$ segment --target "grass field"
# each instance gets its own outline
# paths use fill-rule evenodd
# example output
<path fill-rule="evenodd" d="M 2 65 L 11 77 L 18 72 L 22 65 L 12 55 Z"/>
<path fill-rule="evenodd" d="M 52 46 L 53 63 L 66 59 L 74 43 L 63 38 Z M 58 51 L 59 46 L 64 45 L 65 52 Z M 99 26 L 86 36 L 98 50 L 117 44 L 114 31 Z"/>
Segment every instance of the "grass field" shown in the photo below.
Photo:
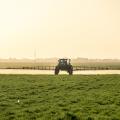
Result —
<path fill-rule="evenodd" d="M 69 76 L 65 75 L 55 76 L 51 75 L 0 75 L 0 120 L 120 120 L 120 75 L 89 75 L 91 76 L 85 75 L 86 76 L 80 75 Z"/>

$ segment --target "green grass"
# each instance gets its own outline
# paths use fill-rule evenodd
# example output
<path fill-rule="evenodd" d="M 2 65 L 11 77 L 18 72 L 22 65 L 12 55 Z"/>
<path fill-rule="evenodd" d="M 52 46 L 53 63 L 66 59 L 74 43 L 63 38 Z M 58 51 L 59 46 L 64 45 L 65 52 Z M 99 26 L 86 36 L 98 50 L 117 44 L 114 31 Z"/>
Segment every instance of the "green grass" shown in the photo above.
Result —
<path fill-rule="evenodd" d="M 120 75 L 76 75 L 72 76 L 62 75 L 57 76 L 49 75 L 0 75 L 0 120 L 120 120 Z M 19 104 L 18 100 L 20 100 Z"/>

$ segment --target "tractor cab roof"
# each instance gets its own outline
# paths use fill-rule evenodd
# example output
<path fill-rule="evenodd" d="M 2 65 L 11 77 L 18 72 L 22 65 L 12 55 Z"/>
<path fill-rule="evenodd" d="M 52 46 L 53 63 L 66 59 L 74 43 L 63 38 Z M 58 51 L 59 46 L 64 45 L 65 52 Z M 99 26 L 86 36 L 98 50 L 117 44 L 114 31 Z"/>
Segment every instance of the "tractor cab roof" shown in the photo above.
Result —
<path fill-rule="evenodd" d="M 58 59 L 61 60 L 71 60 L 69 59 L 61 58 L 63 59 Z"/>

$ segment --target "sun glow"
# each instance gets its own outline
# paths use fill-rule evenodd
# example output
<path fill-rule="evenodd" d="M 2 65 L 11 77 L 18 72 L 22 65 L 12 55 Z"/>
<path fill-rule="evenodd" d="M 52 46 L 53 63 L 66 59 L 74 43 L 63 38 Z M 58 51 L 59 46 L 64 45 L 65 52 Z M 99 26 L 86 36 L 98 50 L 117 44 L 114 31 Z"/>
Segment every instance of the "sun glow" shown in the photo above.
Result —
<path fill-rule="evenodd" d="M 120 7 L 119 9 L 120 2 L 116 0 L 115 1 L 111 0 L 52 0 L 2 0 L 0 3 L 0 50 L 1 52 L 0 57 L 19 57 L 17 58 L 26 57 L 33 57 L 34 49 L 38 50 L 37 51 L 37 57 L 78 57 L 101 58 L 120 58 L 119 54 L 120 48 L 119 49 L 120 42 L 120 38 L 119 34 L 120 28 L 120 13 L 119 15 Z"/>

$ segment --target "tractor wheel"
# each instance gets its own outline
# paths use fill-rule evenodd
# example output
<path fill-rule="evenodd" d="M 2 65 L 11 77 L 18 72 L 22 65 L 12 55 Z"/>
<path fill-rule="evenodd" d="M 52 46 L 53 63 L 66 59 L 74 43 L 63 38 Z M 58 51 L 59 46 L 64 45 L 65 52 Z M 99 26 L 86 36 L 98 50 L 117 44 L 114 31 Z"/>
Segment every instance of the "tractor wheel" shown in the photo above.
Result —
<path fill-rule="evenodd" d="M 73 74 L 73 69 L 71 67 L 68 71 L 70 76 L 71 75 Z"/>
<path fill-rule="evenodd" d="M 58 75 L 59 73 L 59 69 L 57 68 L 55 68 L 55 75 Z"/>

